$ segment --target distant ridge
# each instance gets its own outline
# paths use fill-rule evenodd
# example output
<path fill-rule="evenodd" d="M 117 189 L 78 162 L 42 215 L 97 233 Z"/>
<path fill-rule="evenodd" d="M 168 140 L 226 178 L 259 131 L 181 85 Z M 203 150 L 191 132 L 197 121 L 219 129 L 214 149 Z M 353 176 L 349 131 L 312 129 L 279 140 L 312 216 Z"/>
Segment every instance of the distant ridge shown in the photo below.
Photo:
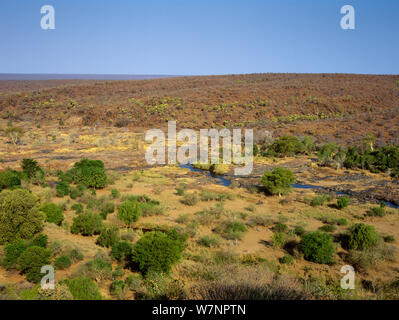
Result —
<path fill-rule="evenodd" d="M 163 78 L 180 77 L 177 75 L 137 75 L 115 74 L 14 74 L 0 73 L 0 80 L 143 80 L 150 79 Z"/>

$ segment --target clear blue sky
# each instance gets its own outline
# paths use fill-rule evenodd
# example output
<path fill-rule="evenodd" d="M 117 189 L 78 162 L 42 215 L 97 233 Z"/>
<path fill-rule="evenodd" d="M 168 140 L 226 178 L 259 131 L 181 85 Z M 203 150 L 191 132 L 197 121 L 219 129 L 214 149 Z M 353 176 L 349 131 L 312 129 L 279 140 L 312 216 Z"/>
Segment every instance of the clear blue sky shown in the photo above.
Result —
<path fill-rule="evenodd" d="M 0 0 L 0 73 L 67 73 L 110 74 L 169 74 L 190 75 L 271 72 L 330 73 L 360 73 L 399 74 L 399 0 L 185 0 Z M 340 29 L 340 8 L 348 3 L 356 8 L 356 30 L 350 31 Z M 55 7 L 56 29 L 44 31 L 40 27 L 41 14 L 40 7 L 47 4 Z"/>

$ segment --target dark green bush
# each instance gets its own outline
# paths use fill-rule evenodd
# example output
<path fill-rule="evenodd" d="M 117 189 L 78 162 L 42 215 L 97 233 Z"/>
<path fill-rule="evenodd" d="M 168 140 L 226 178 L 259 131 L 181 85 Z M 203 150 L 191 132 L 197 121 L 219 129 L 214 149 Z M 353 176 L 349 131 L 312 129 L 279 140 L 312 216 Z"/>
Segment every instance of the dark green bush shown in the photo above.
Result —
<path fill-rule="evenodd" d="M 74 212 L 77 214 L 79 214 L 83 212 L 83 204 L 79 203 L 76 203 L 72 205 L 71 208 L 71 209 L 76 211 Z"/>
<path fill-rule="evenodd" d="M 22 239 L 18 239 L 11 242 L 5 246 L 4 247 L 4 256 L 2 262 L 3 267 L 7 269 L 13 268 L 16 267 L 17 261 L 21 254 L 28 248 L 28 244 L 24 241 Z"/>
<path fill-rule="evenodd" d="M 379 207 L 375 207 L 371 209 L 367 212 L 367 216 L 375 216 L 382 217 L 386 215 L 386 206 L 384 202 L 381 202 Z"/>
<path fill-rule="evenodd" d="M 83 194 L 84 193 L 77 188 L 75 187 L 72 188 L 70 188 L 70 193 L 69 191 L 70 198 L 75 200 L 76 199 L 82 196 Z"/>
<path fill-rule="evenodd" d="M 294 229 L 294 233 L 299 236 L 303 235 L 306 231 L 305 230 L 302 226 L 296 226 Z"/>
<path fill-rule="evenodd" d="M 89 188 L 97 188 L 97 189 L 105 187 L 107 182 L 107 176 L 105 172 L 104 163 L 99 160 L 95 160 L 84 159 L 74 164 L 74 167 L 67 172 L 72 176 L 73 181 L 77 184 L 81 184 Z"/>
<path fill-rule="evenodd" d="M 219 234 L 223 237 L 229 240 L 232 240 L 241 239 L 247 230 L 246 226 L 242 223 L 237 221 L 229 222 L 230 221 L 225 221 L 216 227 L 214 231 Z"/>
<path fill-rule="evenodd" d="M 22 170 L 27 176 L 29 179 L 35 177 L 36 177 L 39 175 L 43 177 L 44 177 L 44 172 L 40 166 L 39 166 L 37 161 L 33 159 L 23 159 L 21 164 Z"/>
<path fill-rule="evenodd" d="M 129 200 L 121 204 L 118 208 L 118 218 L 122 221 L 129 225 L 133 223 L 138 221 L 138 219 L 142 213 L 141 207 L 137 201 L 133 201 Z"/>
<path fill-rule="evenodd" d="M 311 202 L 310 205 L 314 207 L 317 206 L 323 205 L 324 203 L 329 201 L 331 200 L 331 196 L 327 195 L 321 195 L 314 197 Z"/>
<path fill-rule="evenodd" d="M 120 241 L 112 246 L 112 249 L 111 254 L 112 258 L 120 262 L 126 263 L 129 260 L 132 253 L 133 248 L 131 243 L 124 241 Z"/>
<path fill-rule="evenodd" d="M 310 232 L 303 235 L 299 246 L 304 255 L 305 259 L 313 262 L 327 264 L 331 263 L 334 252 L 333 238 L 329 234 L 319 231 L 314 232 Z"/>
<path fill-rule="evenodd" d="M 68 256 L 64 255 L 57 258 L 56 258 L 55 262 L 55 266 L 57 270 L 63 270 L 68 269 L 71 265 L 72 264 L 71 260 Z"/>
<path fill-rule="evenodd" d="M 41 268 L 45 265 L 50 265 L 50 258 L 51 254 L 49 250 L 37 246 L 33 246 L 28 248 L 24 251 L 22 253 L 17 260 L 18 270 L 25 274 L 28 281 L 36 283 L 40 281 L 43 276 L 41 273 Z"/>
<path fill-rule="evenodd" d="M 73 219 L 73 223 L 71 227 L 71 232 L 74 234 L 82 233 L 80 234 L 87 236 L 91 236 L 95 234 L 99 234 L 103 228 L 104 227 L 102 219 L 100 215 L 88 212 L 88 213 L 81 214 Z"/>
<path fill-rule="evenodd" d="M 0 245 L 19 238 L 26 239 L 30 239 L 34 237 L 34 235 L 42 230 L 44 218 L 43 214 L 38 209 L 38 201 L 36 197 L 27 190 L 19 189 L 14 190 L 5 190 L 0 193 Z"/>
<path fill-rule="evenodd" d="M 122 294 L 125 287 L 125 283 L 121 280 L 114 280 L 111 284 L 110 289 L 110 293 L 115 296 L 119 297 Z"/>
<path fill-rule="evenodd" d="M 40 209 L 41 211 L 45 213 L 47 222 L 53 223 L 60 226 L 64 218 L 63 214 L 62 209 L 61 207 L 53 203 L 45 203 Z"/>
<path fill-rule="evenodd" d="M 48 236 L 43 234 L 39 234 L 35 236 L 29 244 L 31 246 L 38 246 L 43 248 L 47 248 L 48 242 Z"/>
<path fill-rule="evenodd" d="M 131 259 L 133 263 L 137 264 L 138 268 L 143 274 L 147 274 L 149 272 L 169 272 L 172 265 L 180 260 L 182 251 L 184 250 L 185 244 L 185 239 L 174 230 L 166 232 L 154 231 L 146 233 L 144 235 L 134 246 Z"/>
<path fill-rule="evenodd" d="M 1 172 L 0 173 L 0 191 L 7 188 L 12 189 L 21 186 L 21 174 L 14 170 L 8 169 L 8 170 Z"/>
<path fill-rule="evenodd" d="M 340 210 L 348 206 L 349 206 L 350 202 L 350 198 L 348 196 L 344 196 L 337 199 L 337 205 L 336 205 L 339 210 L 340 208 Z"/>
<path fill-rule="evenodd" d="M 323 231 L 328 233 L 333 232 L 336 230 L 336 227 L 333 225 L 326 224 L 319 228 L 320 231 Z"/>
<path fill-rule="evenodd" d="M 350 249 L 361 250 L 367 249 L 372 247 L 376 245 L 378 241 L 378 236 L 373 226 L 368 225 L 361 223 L 359 223 L 352 226 L 349 230 L 349 236 L 348 245 Z"/>
<path fill-rule="evenodd" d="M 63 197 L 69 194 L 69 184 L 65 181 L 59 181 L 56 186 L 56 196 L 59 197 Z"/>
<path fill-rule="evenodd" d="M 265 156 L 276 156 L 280 157 L 293 156 L 296 154 L 303 153 L 305 149 L 303 144 L 299 141 L 297 137 L 287 135 L 279 138 L 274 141 L 268 149 L 267 147 L 267 151 L 262 154 Z"/>
<path fill-rule="evenodd" d="M 119 230 L 116 228 L 106 228 L 101 231 L 96 243 L 99 245 L 103 247 L 108 247 L 106 248 L 112 247 L 117 243 L 119 242 L 120 238 L 119 234 Z"/>
<path fill-rule="evenodd" d="M 293 173 L 288 169 L 277 167 L 272 172 L 266 171 L 262 177 L 261 182 L 264 186 L 267 192 L 274 195 L 279 194 L 277 195 L 285 194 L 292 189 L 291 184 L 295 182 L 295 177 Z"/>
<path fill-rule="evenodd" d="M 62 284 L 66 284 L 70 291 L 73 296 L 74 300 L 102 300 L 102 296 L 100 292 L 96 283 L 92 279 L 84 277 L 80 277 L 72 279 L 66 279 L 60 282 Z"/>

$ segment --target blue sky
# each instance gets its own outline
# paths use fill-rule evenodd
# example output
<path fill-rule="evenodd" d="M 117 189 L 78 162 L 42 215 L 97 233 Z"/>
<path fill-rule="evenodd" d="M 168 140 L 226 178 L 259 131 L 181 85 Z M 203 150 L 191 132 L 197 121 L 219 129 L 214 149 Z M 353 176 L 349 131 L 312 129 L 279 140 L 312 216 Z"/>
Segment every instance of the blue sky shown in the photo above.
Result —
<path fill-rule="evenodd" d="M 399 1 L 393 0 L 185 0 L 0 0 L 0 73 L 66 73 L 109 74 L 168 74 L 191 75 L 270 72 L 399 74 Z M 347 4 L 354 5 L 356 12 L 356 30 L 342 30 L 340 26 L 340 8 Z M 41 15 L 40 8 L 47 4 L 55 7 L 55 30 L 42 30 L 40 26 Z"/>

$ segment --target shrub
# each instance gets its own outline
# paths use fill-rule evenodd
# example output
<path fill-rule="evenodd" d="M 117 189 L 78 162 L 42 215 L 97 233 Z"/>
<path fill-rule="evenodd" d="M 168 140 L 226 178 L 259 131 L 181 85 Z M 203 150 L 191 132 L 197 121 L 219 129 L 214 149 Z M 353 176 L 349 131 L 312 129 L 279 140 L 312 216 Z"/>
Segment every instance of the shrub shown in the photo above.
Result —
<path fill-rule="evenodd" d="M 373 226 L 368 225 L 361 223 L 359 223 L 352 226 L 349 230 L 349 236 L 348 245 L 350 249 L 361 250 L 367 249 L 372 247 L 376 245 L 378 241 L 378 236 Z"/>
<path fill-rule="evenodd" d="M 22 170 L 27 176 L 29 179 L 35 177 L 39 176 L 37 175 L 44 177 L 44 172 L 40 166 L 39 166 L 37 161 L 33 159 L 23 159 L 21 164 Z"/>
<path fill-rule="evenodd" d="M 169 272 L 173 264 L 180 260 L 182 251 L 184 250 L 184 244 L 185 240 L 174 230 L 166 232 L 154 231 L 146 233 L 144 235 L 134 246 L 132 254 L 132 262 L 136 264 L 141 272 L 146 275 L 149 272 Z"/>
<path fill-rule="evenodd" d="M 333 159 L 337 153 L 338 153 L 339 149 L 338 145 L 334 143 L 328 143 L 323 145 L 322 145 L 318 153 L 319 160 L 320 160 L 322 165 L 328 165 Z"/>
<path fill-rule="evenodd" d="M 41 270 L 42 266 L 50 264 L 50 258 L 51 254 L 49 250 L 37 246 L 33 246 L 26 249 L 19 257 L 17 261 L 18 268 L 21 272 L 25 274 L 28 281 L 36 283 L 40 281 L 44 274 L 41 274 Z"/>
<path fill-rule="evenodd" d="M 303 151 L 308 155 L 312 153 L 315 149 L 315 140 L 313 137 L 309 136 L 305 136 L 301 141 L 303 147 Z"/>
<path fill-rule="evenodd" d="M 367 216 L 375 216 L 382 217 L 386 215 L 386 206 L 384 202 L 381 202 L 379 207 L 375 207 L 373 208 L 367 212 Z"/>
<path fill-rule="evenodd" d="M 16 187 L 21 186 L 21 174 L 14 170 L 8 169 L 8 170 L 1 172 L 0 173 L 0 191 L 4 189 L 10 188 L 11 189 Z"/>
<path fill-rule="evenodd" d="M 76 199 L 81 196 L 82 196 L 83 193 L 77 188 L 70 188 L 69 194 L 71 199 L 75 200 Z"/>
<path fill-rule="evenodd" d="M 244 224 L 240 222 L 235 221 L 231 222 L 225 221 L 215 228 L 215 232 L 220 234 L 225 238 L 229 240 L 232 240 L 241 239 L 247 230 Z"/>
<path fill-rule="evenodd" d="M 280 248 L 284 247 L 286 239 L 286 235 L 282 233 L 273 233 L 272 240 L 272 244 L 274 247 L 278 247 Z"/>
<path fill-rule="evenodd" d="M 125 283 L 121 280 L 114 280 L 111 284 L 110 289 L 110 293 L 118 297 L 122 294 L 125 287 Z"/>
<path fill-rule="evenodd" d="M 61 181 L 57 183 L 56 188 L 56 196 L 59 197 L 63 197 L 69 194 L 69 184 L 65 181 Z"/>
<path fill-rule="evenodd" d="M 142 285 L 142 280 L 141 276 L 137 275 L 130 275 L 125 279 L 125 283 L 127 287 L 131 290 L 136 291 L 140 289 Z"/>
<path fill-rule="evenodd" d="M 10 126 L 11 127 L 8 127 L 4 130 L 6 135 L 9 139 L 10 142 L 15 145 L 20 143 L 20 140 L 24 134 L 24 130 L 22 129 L 23 128 Z"/>
<path fill-rule="evenodd" d="M 60 226 L 64 218 L 61 207 L 53 203 L 45 203 L 40 209 L 41 211 L 45 213 L 47 222 L 53 223 Z"/>
<path fill-rule="evenodd" d="M 48 242 L 48 236 L 43 234 L 39 234 L 34 237 L 34 239 L 28 244 L 31 246 L 38 246 L 43 248 L 47 248 Z"/>
<path fill-rule="evenodd" d="M 388 243 L 392 243 L 395 242 L 395 237 L 392 235 L 387 235 L 383 237 L 384 242 Z"/>
<path fill-rule="evenodd" d="M 107 247 L 108 248 L 114 246 L 120 240 L 119 231 L 117 228 L 106 228 L 101 231 L 100 235 L 97 240 L 97 244 L 103 247 Z"/>
<path fill-rule="evenodd" d="M 108 214 L 113 213 L 115 211 L 115 207 L 114 203 L 110 202 L 103 202 L 100 207 L 100 214 L 104 220 L 106 219 Z"/>
<path fill-rule="evenodd" d="M 346 207 L 350 204 L 350 198 L 347 196 L 343 196 L 345 197 L 341 197 L 337 199 L 337 208 L 340 210 Z"/>
<path fill-rule="evenodd" d="M 197 242 L 202 246 L 210 248 L 211 247 L 215 247 L 219 246 L 220 241 L 218 237 L 212 236 L 204 236 Z"/>
<path fill-rule="evenodd" d="M 306 232 L 304 228 L 301 226 L 296 226 L 294 229 L 294 233 L 299 236 L 301 236 Z"/>
<path fill-rule="evenodd" d="M 142 213 L 141 207 L 137 201 L 133 201 L 129 200 L 121 204 L 118 208 L 118 219 L 130 225 L 134 222 L 137 222 L 139 218 Z"/>
<path fill-rule="evenodd" d="M 185 194 L 182 200 L 180 201 L 184 204 L 189 206 L 193 206 L 197 204 L 199 200 L 198 195 L 196 193 L 192 193 L 190 194 Z"/>
<path fill-rule="evenodd" d="M 274 227 L 274 231 L 280 233 L 284 233 L 288 231 L 288 226 L 284 224 L 279 222 L 280 223 L 277 223 Z"/>
<path fill-rule="evenodd" d="M 70 258 L 72 263 L 77 263 L 75 262 L 82 261 L 84 259 L 84 255 L 80 252 L 81 251 L 77 249 L 73 249 L 69 252 L 69 256 Z"/>
<path fill-rule="evenodd" d="M 177 195 L 181 196 L 184 195 L 184 189 L 180 188 L 176 188 Z"/>
<path fill-rule="evenodd" d="M 107 176 L 105 172 L 104 164 L 101 160 L 96 160 L 82 159 L 82 160 L 74 164 L 74 166 L 69 172 L 73 179 L 76 184 L 81 184 L 89 188 L 105 188 L 107 181 Z"/>
<path fill-rule="evenodd" d="M 332 258 L 334 251 L 333 238 L 326 233 L 318 231 L 314 232 L 311 232 L 304 234 L 300 243 L 300 250 L 303 252 L 305 259 L 314 262 L 324 264 L 328 264 L 332 262 Z"/>
<path fill-rule="evenodd" d="M 67 269 L 72 265 L 71 260 L 68 256 L 64 255 L 59 257 L 55 260 L 55 266 L 57 270 L 62 270 Z"/>
<path fill-rule="evenodd" d="M 15 190 L 5 190 L 0 193 L 0 245 L 18 238 L 27 239 L 31 239 L 34 235 L 42 230 L 44 218 L 42 213 L 38 209 L 37 198 L 27 190 L 19 189 Z"/>
<path fill-rule="evenodd" d="M 294 263 L 294 260 L 293 256 L 289 255 L 287 255 L 283 256 L 280 260 L 280 263 L 283 264 L 290 264 L 290 265 Z"/>
<path fill-rule="evenodd" d="M 120 197 L 120 192 L 116 189 L 112 189 L 111 192 L 111 196 L 114 200 L 115 199 Z"/>
<path fill-rule="evenodd" d="M 274 141 L 270 147 L 269 147 L 266 155 L 273 156 L 283 157 L 288 156 L 292 156 L 296 154 L 301 153 L 304 151 L 304 147 L 302 143 L 296 137 L 287 135 L 279 138 Z"/>
<path fill-rule="evenodd" d="M 293 173 L 288 169 L 277 167 L 272 172 L 266 171 L 262 177 L 261 183 L 263 184 L 267 192 L 274 195 L 278 194 L 279 196 L 288 192 L 292 189 L 291 184 L 295 182 L 295 177 Z"/>
<path fill-rule="evenodd" d="M 112 258 L 118 261 L 118 262 L 122 262 L 126 263 L 129 260 L 132 253 L 132 245 L 128 242 L 124 241 L 120 241 L 113 245 L 112 248 L 111 254 Z"/>
<path fill-rule="evenodd" d="M 92 279 L 84 277 L 79 277 L 72 279 L 66 279 L 60 282 L 62 284 L 66 284 L 68 287 L 75 301 L 76 300 L 102 300 L 102 297 L 97 285 Z"/>
<path fill-rule="evenodd" d="M 18 259 L 21 254 L 28 248 L 28 244 L 24 241 L 22 239 L 18 239 L 11 242 L 4 247 L 4 256 L 2 262 L 3 267 L 7 269 L 9 269 L 15 267 Z"/>
<path fill-rule="evenodd" d="M 74 234 L 80 233 L 83 235 L 87 236 L 91 236 L 95 234 L 99 234 L 103 228 L 103 224 L 101 216 L 97 214 L 91 213 L 85 213 L 78 216 L 73 219 L 73 223 L 71 227 L 71 232 Z"/>
<path fill-rule="evenodd" d="M 323 205 L 326 202 L 331 200 L 331 196 L 327 195 L 320 195 L 315 197 L 314 197 L 311 201 L 310 205 L 314 207 L 317 206 Z"/>
<path fill-rule="evenodd" d="M 71 209 L 76 211 L 74 212 L 77 214 L 79 214 L 83 212 L 83 204 L 79 203 L 76 203 L 72 205 L 71 208 Z"/>
<path fill-rule="evenodd" d="M 329 233 L 329 232 L 333 232 L 337 229 L 336 228 L 334 225 L 330 225 L 326 224 L 328 225 L 324 225 L 318 229 L 321 231 L 323 231 Z"/>

